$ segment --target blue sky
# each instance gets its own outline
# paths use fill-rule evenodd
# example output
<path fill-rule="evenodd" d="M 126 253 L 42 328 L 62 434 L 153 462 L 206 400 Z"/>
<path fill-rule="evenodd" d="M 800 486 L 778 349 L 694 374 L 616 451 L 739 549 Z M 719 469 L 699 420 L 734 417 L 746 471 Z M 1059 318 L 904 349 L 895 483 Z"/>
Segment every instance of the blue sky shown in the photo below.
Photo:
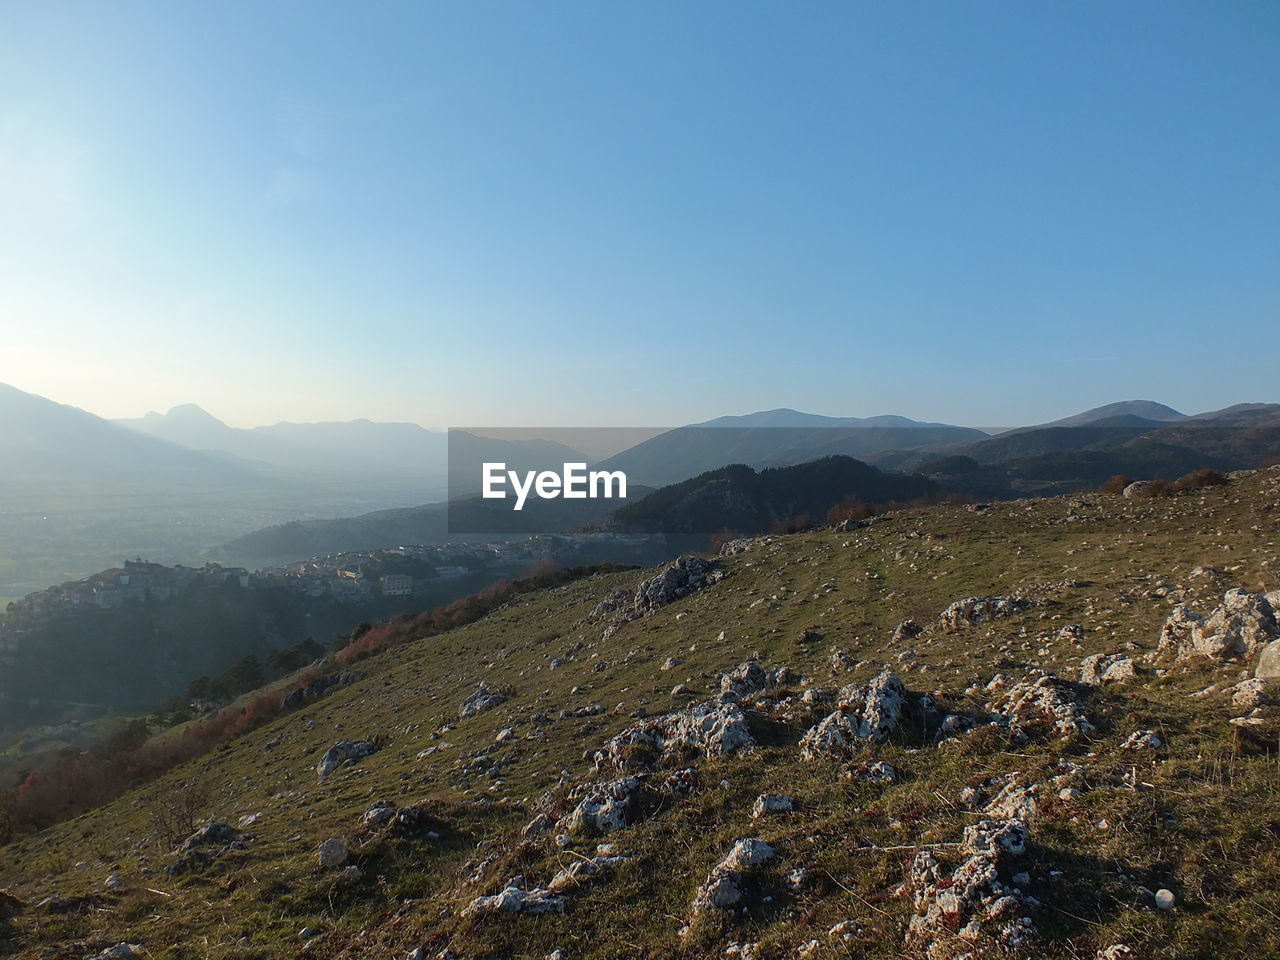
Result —
<path fill-rule="evenodd" d="M 361 417 L 449 424 L 673 424 L 782 406 L 847 417 L 889 413 L 988 426 L 1044 420 L 1113 400 L 1148 396 L 1193 412 L 1238 401 L 1279 400 L 1280 306 L 1280 5 L 1273 3 L 931 3 L 103 3 L 0 0 L 0 380 L 113 417 L 194 401 L 232 424 Z"/>

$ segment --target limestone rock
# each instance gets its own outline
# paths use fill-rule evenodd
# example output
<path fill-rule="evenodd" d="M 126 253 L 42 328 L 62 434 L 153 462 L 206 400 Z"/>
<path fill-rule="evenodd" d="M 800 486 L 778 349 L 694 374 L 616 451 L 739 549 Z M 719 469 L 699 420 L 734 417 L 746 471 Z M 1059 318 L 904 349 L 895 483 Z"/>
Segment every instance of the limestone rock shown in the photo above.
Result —
<path fill-rule="evenodd" d="M 356 741 L 342 740 L 334 744 L 324 755 L 315 769 L 320 780 L 325 778 L 344 763 L 361 759 L 376 752 L 377 747 L 369 741 Z"/>
<path fill-rule="evenodd" d="M 396 805 L 389 801 L 383 800 L 375 803 L 362 815 L 361 820 L 362 825 L 378 827 L 383 826 L 391 821 L 395 817 L 397 810 Z"/>
<path fill-rule="evenodd" d="M 1226 592 L 1219 606 L 1205 618 L 1185 606 L 1177 607 L 1162 626 L 1157 653 L 1171 653 L 1177 660 L 1201 654 L 1218 662 L 1234 661 L 1248 662 L 1280 637 L 1280 628 L 1275 609 L 1267 596 L 1236 588 Z M 1270 654 L 1266 669 L 1271 670 L 1277 654 Z"/>
<path fill-rule="evenodd" d="M 212 821 L 201 826 L 182 843 L 181 850 L 188 851 L 203 846 L 224 846 L 234 842 L 242 836 L 241 832 L 228 824 L 216 821 Z"/>
<path fill-rule="evenodd" d="M 1139 730 L 1131 733 L 1121 745 L 1121 749 L 1150 750 L 1159 750 L 1163 745 L 1163 740 L 1152 730 Z"/>
<path fill-rule="evenodd" d="M 505 695 L 491 691 L 485 683 L 480 683 L 475 691 L 463 700 L 460 706 L 460 719 L 466 719 L 500 705 L 508 700 Z"/>
<path fill-rule="evenodd" d="M 791 812 L 795 807 L 795 799 L 789 796 L 774 794 L 763 794 L 757 797 L 752 810 L 752 819 L 759 819 L 770 814 Z"/>
<path fill-rule="evenodd" d="M 713 909 L 726 909 L 739 903 L 744 898 L 743 883 L 745 877 L 776 856 L 775 848 L 756 838 L 746 838 L 736 842 L 722 861 L 714 867 L 695 895 L 693 910 L 695 915 Z"/>
<path fill-rule="evenodd" d="M 591 755 L 598 769 L 612 767 L 622 771 L 658 765 L 679 765 L 696 756 L 712 757 L 730 754 L 755 743 L 746 715 L 738 704 L 722 700 L 711 700 L 698 703 L 675 713 L 643 719 L 620 732 Z"/>
<path fill-rule="evenodd" d="M 1262 680 L 1273 680 L 1280 679 L 1280 639 L 1264 645 L 1255 670 L 1255 677 Z"/>
<path fill-rule="evenodd" d="M 913 914 L 908 925 L 905 947 L 932 960 L 954 957 L 950 945 L 956 935 L 975 945 L 985 941 L 1000 950 L 1015 951 L 1027 946 L 1032 931 L 1024 920 L 1032 904 L 1014 884 L 1005 882 L 1015 860 L 1025 851 L 1029 835 L 1025 824 L 1018 819 L 982 821 L 965 829 L 959 852 L 967 858 L 948 874 L 931 849 L 919 850 L 911 868 L 910 886 L 914 891 Z"/>
<path fill-rule="evenodd" d="M 1235 707 L 1246 710 L 1251 710 L 1261 707 L 1273 705 L 1275 701 L 1267 694 L 1267 684 L 1265 680 L 1253 678 L 1243 681 L 1235 685 L 1232 689 L 1232 703 Z"/>
<path fill-rule="evenodd" d="M 1081 663 L 1081 682 L 1094 686 L 1101 686 L 1105 684 L 1134 678 L 1137 674 L 1136 665 L 1132 659 L 1119 654 L 1094 654 L 1083 659 Z"/>
<path fill-rule="evenodd" d="M 548 889 L 536 888 L 525 890 L 513 883 L 509 883 L 498 895 L 476 897 L 463 910 L 463 916 L 480 916 L 501 913 L 523 914 L 534 915 L 563 912 L 565 908 L 565 899 Z"/>
<path fill-rule="evenodd" d="M 1025 736 L 1038 728 L 1044 728 L 1064 739 L 1069 739 L 1094 730 L 1080 704 L 1075 686 L 1048 673 L 1033 671 L 1027 679 L 1011 683 L 999 674 L 987 685 L 995 694 L 986 706 L 988 712 L 996 715 L 1015 732 Z"/>
<path fill-rule="evenodd" d="M 990 596 L 988 597 L 970 597 L 953 602 L 939 616 L 938 627 L 951 633 L 982 622 L 1007 617 L 1026 610 L 1034 605 L 1032 601 L 1024 598 L 1009 596 Z"/>
<path fill-rule="evenodd" d="M 605 783 L 591 784 L 584 788 L 578 804 L 559 824 L 560 829 L 569 834 L 601 835 L 619 830 L 638 819 L 640 803 L 640 782 L 634 778 L 623 778 Z"/>
<path fill-rule="evenodd" d="M 576 889 L 585 885 L 590 881 L 601 878 L 618 866 L 629 861 L 629 857 L 614 855 L 598 855 L 594 857 L 574 861 L 555 875 L 548 885 L 550 891 L 557 894 Z"/>
<path fill-rule="evenodd" d="M 317 849 L 317 861 L 322 868 L 329 869 L 336 869 L 345 865 L 350 857 L 350 853 L 344 842 L 337 838 L 331 838 L 321 843 Z"/>
<path fill-rule="evenodd" d="M 908 694 L 900 678 L 890 670 L 884 670 L 870 681 L 864 689 L 854 683 L 841 689 L 838 699 L 839 710 L 828 715 L 801 738 L 801 756 L 808 761 L 824 757 L 847 757 L 867 742 L 883 743 L 898 726 L 908 709 Z"/>
<path fill-rule="evenodd" d="M 633 601 L 634 611 L 642 616 L 701 589 L 718 578 L 711 562 L 703 558 L 691 555 L 681 558 L 638 586 Z"/>

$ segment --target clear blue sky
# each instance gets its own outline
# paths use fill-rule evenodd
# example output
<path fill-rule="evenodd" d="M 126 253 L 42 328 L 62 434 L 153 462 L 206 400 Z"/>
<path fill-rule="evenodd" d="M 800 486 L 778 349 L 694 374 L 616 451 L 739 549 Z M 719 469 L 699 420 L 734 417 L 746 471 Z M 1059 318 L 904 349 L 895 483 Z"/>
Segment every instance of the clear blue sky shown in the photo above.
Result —
<path fill-rule="evenodd" d="M 114 417 L 192 400 L 234 424 L 361 417 L 445 424 L 669 424 L 784 405 L 837 416 L 891 413 L 987 426 L 1047 419 L 1112 400 L 1148 396 L 1191 411 L 1280 396 L 1280 3 L 1264 2 L 600 3 L 76 2 L 0 0 L 0 380 Z"/>

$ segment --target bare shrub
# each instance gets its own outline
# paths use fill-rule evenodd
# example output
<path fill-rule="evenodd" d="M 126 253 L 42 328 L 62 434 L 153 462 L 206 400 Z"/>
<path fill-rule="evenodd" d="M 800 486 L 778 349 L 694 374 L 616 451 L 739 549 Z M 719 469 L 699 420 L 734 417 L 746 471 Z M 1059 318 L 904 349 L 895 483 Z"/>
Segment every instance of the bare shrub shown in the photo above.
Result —
<path fill-rule="evenodd" d="M 209 806 L 210 790 L 204 782 L 193 779 L 189 781 L 176 781 L 165 785 L 150 795 L 146 801 L 153 826 L 168 848 L 173 848 L 180 842 L 193 834 L 200 825 Z"/>
<path fill-rule="evenodd" d="M 1106 494 L 1119 495 L 1123 493 L 1123 490 L 1133 481 L 1128 476 L 1121 474 L 1116 474 L 1111 477 L 1100 486 L 1099 492 Z"/>
<path fill-rule="evenodd" d="M 1227 477 L 1217 471 L 1207 468 L 1202 468 L 1187 474 L 1180 478 L 1172 484 L 1172 490 L 1176 493 L 1190 492 L 1211 487 L 1224 486 L 1230 483 Z"/>

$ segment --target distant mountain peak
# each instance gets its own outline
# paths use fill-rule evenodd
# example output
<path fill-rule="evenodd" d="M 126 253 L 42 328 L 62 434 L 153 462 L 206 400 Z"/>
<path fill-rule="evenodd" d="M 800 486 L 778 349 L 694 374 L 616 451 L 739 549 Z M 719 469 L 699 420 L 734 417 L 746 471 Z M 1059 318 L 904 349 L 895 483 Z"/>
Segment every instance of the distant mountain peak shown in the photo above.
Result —
<path fill-rule="evenodd" d="M 184 403 L 172 407 L 164 414 L 153 411 L 147 413 L 143 419 L 154 420 L 161 419 L 193 425 L 198 424 L 221 427 L 225 427 L 227 425 L 195 403 Z"/>
<path fill-rule="evenodd" d="M 1139 418 L 1143 420 L 1170 423 L 1187 419 L 1186 415 L 1167 405 L 1153 400 L 1126 400 L 1108 404 L 1087 410 L 1080 413 L 1044 424 L 1037 425 L 1041 427 L 1060 427 L 1083 426 L 1120 417 Z"/>

